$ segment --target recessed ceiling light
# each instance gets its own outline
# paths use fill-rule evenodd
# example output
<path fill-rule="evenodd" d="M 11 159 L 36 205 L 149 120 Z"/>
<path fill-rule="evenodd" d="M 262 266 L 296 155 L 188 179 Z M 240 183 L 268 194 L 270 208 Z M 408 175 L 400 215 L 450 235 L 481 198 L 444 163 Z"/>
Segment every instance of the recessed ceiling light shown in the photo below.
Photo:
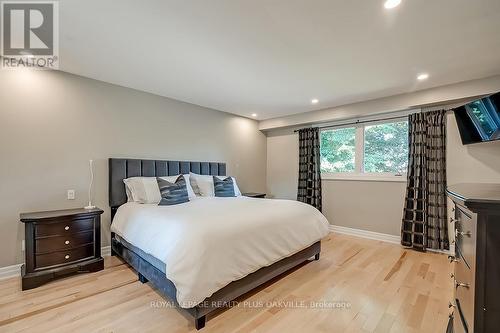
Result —
<path fill-rule="evenodd" d="M 251 114 L 251 116 L 255 118 L 255 117 L 259 116 L 255 113 Z"/>
<path fill-rule="evenodd" d="M 421 73 L 423 74 L 419 74 L 417 77 L 417 79 L 421 81 L 425 80 L 429 78 L 429 74 L 425 73 Z"/>
<path fill-rule="evenodd" d="M 386 0 L 384 4 L 384 7 L 387 9 L 391 9 L 396 7 L 401 4 L 401 0 Z"/>
<path fill-rule="evenodd" d="M 317 99 L 312 99 L 311 102 L 311 104 L 315 104 L 319 103 L 319 100 Z"/>

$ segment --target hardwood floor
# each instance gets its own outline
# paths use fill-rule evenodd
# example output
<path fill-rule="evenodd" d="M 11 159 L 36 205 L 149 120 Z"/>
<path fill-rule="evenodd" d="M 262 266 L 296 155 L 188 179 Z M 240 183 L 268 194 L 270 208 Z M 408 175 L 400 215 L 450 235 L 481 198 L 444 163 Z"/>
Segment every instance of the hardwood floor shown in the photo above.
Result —
<path fill-rule="evenodd" d="M 448 303 L 452 297 L 452 285 L 449 275 L 452 269 L 445 255 L 433 253 L 420 253 L 404 249 L 397 245 L 341 235 L 332 234 L 323 240 L 321 260 L 310 262 L 254 292 L 239 299 L 240 304 L 208 318 L 207 325 L 201 332 L 421 332 L 445 332 L 449 312 Z M 19 278 L 0 281 L 0 332 L 189 332 L 196 332 L 192 320 L 177 309 L 165 307 L 164 299 L 149 285 L 138 282 L 136 273 L 115 257 L 106 257 L 104 271 L 73 276 L 27 291 L 21 291 Z M 326 305 L 330 308 L 311 308 L 310 303 Z M 259 302 L 274 305 L 270 307 L 259 307 Z M 290 305 L 308 305 L 308 308 L 295 308 Z M 345 307 L 331 308 L 332 304 Z"/>

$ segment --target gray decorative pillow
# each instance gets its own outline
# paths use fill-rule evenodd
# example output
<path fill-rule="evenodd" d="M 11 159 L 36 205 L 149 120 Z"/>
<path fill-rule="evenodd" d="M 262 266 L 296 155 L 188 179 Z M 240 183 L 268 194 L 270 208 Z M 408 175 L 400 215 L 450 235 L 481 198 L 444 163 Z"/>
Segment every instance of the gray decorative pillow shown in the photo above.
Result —
<path fill-rule="evenodd" d="M 167 205 L 174 205 L 184 203 L 189 201 L 187 187 L 185 179 L 183 175 L 180 175 L 174 183 L 165 180 L 157 177 L 157 180 L 161 196 L 161 200 L 158 205 L 160 206 Z"/>
<path fill-rule="evenodd" d="M 216 197 L 235 197 L 234 186 L 232 177 L 228 177 L 224 179 L 220 179 L 217 177 L 213 176 L 214 188 L 214 192 Z"/>

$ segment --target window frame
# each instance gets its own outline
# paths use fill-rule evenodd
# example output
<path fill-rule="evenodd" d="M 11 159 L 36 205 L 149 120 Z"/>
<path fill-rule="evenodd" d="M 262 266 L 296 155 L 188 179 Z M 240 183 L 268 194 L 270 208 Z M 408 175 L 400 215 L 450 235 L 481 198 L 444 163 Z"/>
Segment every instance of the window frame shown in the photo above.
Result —
<path fill-rule="evenodd" d="M 401 122 L 409 119 L 404 116 L 400 118 L 394 118 L 390 120 L 377 120 L 362 122 L 358 124 L 348 124 L 332 127 L 325 127 L 320 130 L 320 135 L 324 131 L 343 128 L 355 128 L 355 167 L 354 172 L 321 172 L 321 176 L 323 180 L 345 180 L 368 181 L 402 182 L 407 182 L 407 172 L 401 173 L 402 174 L 383 172 L 378 173 L 376 172 L 364 172 L 365 139 L 364 141 L 365 131 L 365 127 L 380 124 Z"/>

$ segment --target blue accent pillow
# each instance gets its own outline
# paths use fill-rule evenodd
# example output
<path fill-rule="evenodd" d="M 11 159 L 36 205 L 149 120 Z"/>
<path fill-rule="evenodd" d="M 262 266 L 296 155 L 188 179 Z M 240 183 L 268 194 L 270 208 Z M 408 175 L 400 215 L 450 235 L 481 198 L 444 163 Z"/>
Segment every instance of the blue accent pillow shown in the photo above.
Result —
<path fill-rule="evenodd" d="M 187 187 L 185 179 L 183 175 L 180 175 L 174 183 L 165 180 L 157 177 L 157 180 L 161 196 L 161 200 L 158 205 L 160 206 L 167 205 L 174 205 L 184 203 L 189 201 Z"/>
<path fill-rule="evenodd" d="M 214 192 L 216 197 L 235 197 L 234 185 L 232 177 L 228 177 L 224 179 L 219 179 L 218 177 L 214 176 L 213 175 L 214 188 Z"/>

